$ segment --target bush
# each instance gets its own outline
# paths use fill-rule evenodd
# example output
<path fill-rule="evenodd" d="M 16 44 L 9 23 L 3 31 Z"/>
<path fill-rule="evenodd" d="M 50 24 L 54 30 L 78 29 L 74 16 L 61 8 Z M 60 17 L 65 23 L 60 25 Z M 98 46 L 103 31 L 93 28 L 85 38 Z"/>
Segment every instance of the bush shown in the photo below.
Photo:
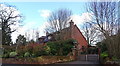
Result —
<path fill-rule="evenodd" d="M 9 57 L 13 57 L 17 56 L 17 53 L 15 52 L 10 52 Z"/>
<path fill-rule="evenodd" d="M 59 41 L 49 42 L 47 44 L 46 50 L 48 54 L 53 55 L 59 56 L 60 55 L 68 55 L 68 53 L 72 52 L 72 49 L 74 45 L 73 42 L 76 40 L 72 39 L 68 39 L 68 40 Z"/>
<path fill-rule="evenodd" d="M 27 51 L 27 47 L 23 46 L 19 46 L 17 50 L 15 51 L 19 54 L 18 55 L 17 57 L 21 58 L 25 56 L 24 55 Z"/>
<path fill-rule="evenodd" d="M 5 53 L 7 54 L 3 54 L 3 58 L 9 58 L 9 53 Z"/>
<path fill-rule="evenodd" d="M 108 59 L 108 53 L 106 52 L 104 52 L 100 54 L 100 61 L 101 63 L 105 63 Z"/>
<path fill-rule="evenodd" d="M 112 59 L 114 61 L 119 60 L 117 57 L 113 56 Z"/>
<path fill-rule="evenodd" d="M 108 53 L 107 52 L 103 52 L 103 54 L 102 52 L 100 56 L 103 57 L 101 58 L 108 57 Z"/>
<path fill-rule="evenodd" d="M 15 46 L 2 45 L 3 51 L 3 56 L 4 58 L 8 58 L 10 53 L 11 52 L 15 51 Z"/>
<path fill-rule="evenodd" d="M 30 57 L 30 53 L 28 52 L 27 51 L 24 55 L 24 57 Z"/>

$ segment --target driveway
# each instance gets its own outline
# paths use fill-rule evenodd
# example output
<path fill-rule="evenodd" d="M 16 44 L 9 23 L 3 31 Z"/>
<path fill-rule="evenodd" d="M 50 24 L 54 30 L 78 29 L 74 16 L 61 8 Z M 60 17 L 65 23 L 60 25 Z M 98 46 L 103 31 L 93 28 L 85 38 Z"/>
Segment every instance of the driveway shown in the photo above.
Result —
<path fill-rule="evenodd" d="M 62 63 L 57 63 L 60 64 L 70 65 L 77 66 L 75 65 L 82 66 L 101 66 L 100 62 L 99 64 L 99 59 L 98 58 L 99 56 L 95 54 L 90 54 L 88 55 L 82 55 L 78 56 L 77 60 L 75 61 Z"/>
<path fill-rule="evenodd" d="M 99 64 L 99 62 L 93 61 L 72 61 L 72 62 L 60 63 L 61 64 Z M 58 62 L 58 64 L 59 64 L 59 63 Z"/>
<path fill-rule="evenodd" d="M 60 63 L 56 63 L 60 65 L 57 66 L 61 65 L 64 66 L 102 66 L 99 62 L 95 61 L 71 61 L 73 62 Z"/>

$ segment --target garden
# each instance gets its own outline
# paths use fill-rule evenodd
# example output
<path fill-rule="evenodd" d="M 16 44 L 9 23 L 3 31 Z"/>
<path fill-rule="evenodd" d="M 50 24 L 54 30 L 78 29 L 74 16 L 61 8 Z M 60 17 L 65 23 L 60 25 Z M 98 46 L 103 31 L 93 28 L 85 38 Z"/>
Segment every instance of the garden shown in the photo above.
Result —
<path fill-rule="evenodd" d="M 120 58 L 114 55 L 115 56 L 110 56 L 107 48 L 105 42 L 100 42 L 98 43 L 97 44 L 97 45 L 100 49 L 101 53 L 100 54 L 100 60 L 101 64 L 105 64 L 106 65 L 110 64 L 118 66 L 117 65 L 119 66 L 120 64 Z"/>
<path fill-rule="evenodd" d="M 1 55 L 2 59 L 2 63 L 13 64 L 49 64 L 53 63 L 64 62 L 73 61 L 74 59 L 74 57 L 72 55 L 72 49 L 74 45 L 73 42 L 76 40 L 71 39 L 60 41 L 48 42 L 44 44 L 31 43 L 24 45 L 18 45 L 20 46 L 15 45 L 11 46 L 5 45 L 3 45 L 3 52 L 4 50 L 2 57 Z"/>

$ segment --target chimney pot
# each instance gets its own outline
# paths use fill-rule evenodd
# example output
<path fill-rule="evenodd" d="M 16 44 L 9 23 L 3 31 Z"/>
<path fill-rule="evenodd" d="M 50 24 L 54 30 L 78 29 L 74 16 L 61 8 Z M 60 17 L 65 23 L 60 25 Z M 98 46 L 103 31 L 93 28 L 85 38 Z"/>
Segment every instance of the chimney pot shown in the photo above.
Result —
<path fill-rule="evenodd" d="M 72 25 L 73 27 L 74 23 L 71 19 L 70 24 L 71 27 Z"/>

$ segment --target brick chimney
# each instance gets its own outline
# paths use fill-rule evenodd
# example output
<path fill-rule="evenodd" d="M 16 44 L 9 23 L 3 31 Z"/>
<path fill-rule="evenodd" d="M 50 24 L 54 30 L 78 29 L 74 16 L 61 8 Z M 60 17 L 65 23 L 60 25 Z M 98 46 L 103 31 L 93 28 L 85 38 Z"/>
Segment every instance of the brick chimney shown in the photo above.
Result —
<path fill-rule="evenodd" d="M 68 23 L 70 23 L 70 35 L 72 39 L 74 32 L 74 22 L 72 20 Z"/>
<path fill-rule="evenodd" d="M 74 22 L 72 20 L 68 23 L 70 23 L 70 27 L 73 27 L 74 26 Z"/>

